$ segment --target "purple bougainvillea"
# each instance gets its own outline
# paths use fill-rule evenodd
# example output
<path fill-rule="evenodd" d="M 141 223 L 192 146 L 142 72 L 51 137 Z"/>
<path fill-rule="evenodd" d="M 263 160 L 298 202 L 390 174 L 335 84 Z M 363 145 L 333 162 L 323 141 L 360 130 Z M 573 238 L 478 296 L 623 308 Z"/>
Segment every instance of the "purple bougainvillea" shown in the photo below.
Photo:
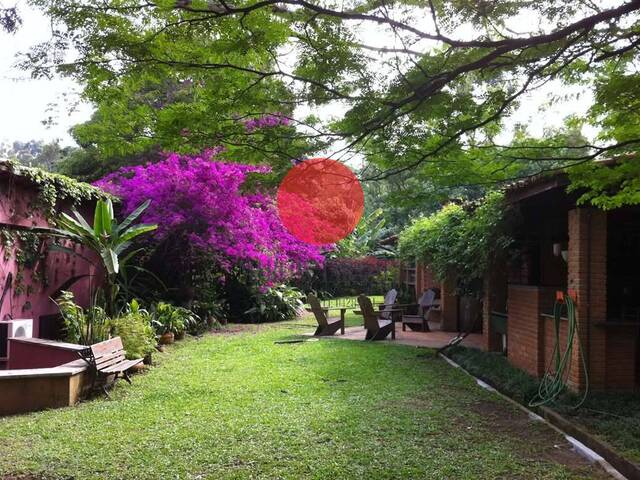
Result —
<path fill-rule="evenodd" d="M 152 202 L 142 216 L 144 223 L 157 223 L 159 227 L 154 233 L 156 241 L 161 242 L 171 236 L 180 235 L 192 246 L 212 254 L 222 272 L 230 272 L 237 267 L 260 273 L 266 284 L 284 281 L 323 261 L 319 248 L 297 240 L 282 225 L 272 196 L 261 192 L 244 193 L 242 187 L 249 173 L 264 173 L 269 171 L 268 167 L 221 162 L 213 158 L 220 151 L 210 150 L 199 156 L 169 154 L 160 162 L 138 166 L 124 167 L 97 182 L 98 186 L 121 198 L 125 215 L 149 198 Z"/>

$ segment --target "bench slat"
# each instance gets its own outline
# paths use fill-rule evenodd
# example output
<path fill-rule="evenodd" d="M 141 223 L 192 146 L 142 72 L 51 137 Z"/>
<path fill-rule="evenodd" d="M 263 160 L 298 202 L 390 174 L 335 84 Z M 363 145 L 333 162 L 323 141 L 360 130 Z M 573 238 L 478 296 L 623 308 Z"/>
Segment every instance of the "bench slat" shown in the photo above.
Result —
<path fill-rule="evenodd" d="M 108 358 L 103 361 L 96 361 L 96 369 L 101 370 L 115 364 L 120 363 L 127 360 L 123 352 L 122 354 Z"/>
<path fill-rule="evenodd" d="M 127 360 L 102 370 L 100 370 L 104 373 L 114 373 L 123 372 L 136 365 L 142 362 L 144 359 L 135 359 L 133 360 Z"/>
<path fill-rule="evenodd" d="M 103 355 L 114 351 L 123 350 L 123 345 L 120 337 L 114 337 L 114 338 L 92 345 L 91 349 L 94 356 L 98 357 Z"/>

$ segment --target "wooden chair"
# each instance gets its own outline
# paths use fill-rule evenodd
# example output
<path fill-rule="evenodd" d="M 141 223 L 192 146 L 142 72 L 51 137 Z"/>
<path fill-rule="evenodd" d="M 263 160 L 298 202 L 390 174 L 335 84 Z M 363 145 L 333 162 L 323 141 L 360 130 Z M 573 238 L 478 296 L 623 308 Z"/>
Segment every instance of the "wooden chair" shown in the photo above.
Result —
<path fill-rule="evenodd" d="M 418 302 L 418 311 L 416 315 L 402 315 L 402 330 L 406 331 L 407 324 L 411 330 L 423 331 L 424 332 L 429 332 L 430 330 L 428 323 L 429 315 L 432 309 L 436 304 L 436 293 L 433 289 L 429 289 L 424 291 Z"/>
<path fill-rule="evenodd" d="M 108 387 L 114 385 L 120 375 L 131 385 L 131 381 L 128 374 L 129 369 L 143 362 L 143 359 L 126 360 L 125 353 L 120 336 L 114 338 L 95 344 L 80 352 L 80 356 L 88 363 L 93 372 L 92 390 L 95 389 L 96 383 L 100 378 L 106 380 L 102 385 L 103 392 L 108 396 Z M 113 376 L 112 382 L 110 384 L 106 381 Z"/>
<path fill-rule="evenodd" d="M 383 301 L 383 304 L 379 306 L 380 311 L 379 314 L 380 318 L 387 320 L 392 320 L 393 309 L 398 295 L 396 289 L 390 289 L 386 294 Z"/>
<path fill-rule="evenodd" d="M 345 330 L 345 323 L 344 319 L 345 309 L 341 309 L 341 316 L 333 318 L 328 317 L 329 308 L 323 308 L 316 296 L 312 294 L 307 294 L 307 300 L 318 324 L 318 326 L 313 336 L 330 336 L 335 334 L 339 329 L 344 336 Z"/>
<path fill-rule="evenodd" d="M 393 338 L 395 338 L 394 322 L 380 317 L 380 312 L 376 312 L 374 309 L 370 299 L 364 295 L 360 295 L 358 298 L 358 303 L 364 319 L 364 324 L 366 331 L 365 340 L 383 340 L 391 333 Z"/>

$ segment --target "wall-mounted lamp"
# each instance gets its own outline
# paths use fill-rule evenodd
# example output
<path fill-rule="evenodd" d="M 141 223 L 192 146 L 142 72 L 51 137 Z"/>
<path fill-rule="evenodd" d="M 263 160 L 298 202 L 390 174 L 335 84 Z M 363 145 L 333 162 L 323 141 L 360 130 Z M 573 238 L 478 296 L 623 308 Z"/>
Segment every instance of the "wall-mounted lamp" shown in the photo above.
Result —
<path fill-rule="evenodd" d="M 568 250 L 563 248 L 563 244 L 559 242 L 555 243 L 553 243 L 553 255 L 557 257 L 562 257 L 565 262 L 567 262 L 568 256 Z"/>

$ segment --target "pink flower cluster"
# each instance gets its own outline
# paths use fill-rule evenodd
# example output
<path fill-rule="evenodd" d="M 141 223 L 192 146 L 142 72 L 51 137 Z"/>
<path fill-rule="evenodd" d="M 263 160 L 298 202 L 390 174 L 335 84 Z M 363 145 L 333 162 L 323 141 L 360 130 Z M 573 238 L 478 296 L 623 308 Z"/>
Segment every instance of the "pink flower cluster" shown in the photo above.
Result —
<path fill-rule="evenodd" d="M 290 119 L 279 112 L 274 114 L 263 115 L 259 117 L 247 120 L 243 122 L 245 129 L 247 133 L 251 133 L 258 129 L 267 128 L 271 128 L 279 126 L 288 126 L 290 123 Z"/>
<path fill-rule="evenodd" d="M 196 157 L 169 154 L 161 162 L 139 166 L 124 167 L 98 181 L 96 185 L 121 198 L 125 215 L 149 198 L 152 202 L 141 218 L 145 223 L 158 223 L 158 228 L 154 233 L 155 239 L 160 242 L 177 234 L 186 241 L 183 255 L 188 255 L 192 247 L 212 254 L 221 270 L 228 273 L 237 267 L 258 272 L 267 283 L 281 282 L 298 275 L 312 266 L 322 264 L 323 258 L 318 247 L 299 241 L 286 230 L 279 219 L 273 197 L 260 192 L 246 193 L 241 189 L 249 173 L 268 173 L 269 167 L 212 161 L 212 156 L 221 152 L 210 150 Z"/>

